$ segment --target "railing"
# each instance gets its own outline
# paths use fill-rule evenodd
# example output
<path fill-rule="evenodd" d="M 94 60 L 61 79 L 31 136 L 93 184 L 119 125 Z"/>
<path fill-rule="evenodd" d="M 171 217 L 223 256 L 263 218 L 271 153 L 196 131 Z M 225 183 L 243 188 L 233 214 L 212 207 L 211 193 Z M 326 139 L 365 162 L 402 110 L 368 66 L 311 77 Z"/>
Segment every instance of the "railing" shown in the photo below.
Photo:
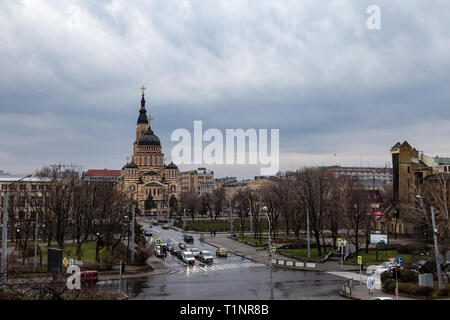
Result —
<path fill-rule="evenodd" d="M 341 293 L 342 295 L 346 295 L 351 296 L 352 294 L 353 279 L 349 279 L 344 282 L 341 287 Z"/>

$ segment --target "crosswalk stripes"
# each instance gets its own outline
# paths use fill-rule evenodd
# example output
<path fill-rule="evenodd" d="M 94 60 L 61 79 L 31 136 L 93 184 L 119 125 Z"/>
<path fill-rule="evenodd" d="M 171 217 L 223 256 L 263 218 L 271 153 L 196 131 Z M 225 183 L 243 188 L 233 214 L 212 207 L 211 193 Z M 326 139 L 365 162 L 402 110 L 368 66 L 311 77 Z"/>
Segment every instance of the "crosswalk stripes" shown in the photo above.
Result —
<path fill-rule="evenodd" d="M 191 267 L 189 266 L 184 270 L 180 270 L 180 272 L 193 273 L 200 273 L 216 271 L 227 271 L 239 269 L 243 268 L 256 267 L 260 267 L 265 266 L 264 264 L 256 263 L 239 263 L 237 264 L 233 263 L 230 263 L 226 264 L 221 264 L 209 266 L 200 266 L 196 265 Z"/>

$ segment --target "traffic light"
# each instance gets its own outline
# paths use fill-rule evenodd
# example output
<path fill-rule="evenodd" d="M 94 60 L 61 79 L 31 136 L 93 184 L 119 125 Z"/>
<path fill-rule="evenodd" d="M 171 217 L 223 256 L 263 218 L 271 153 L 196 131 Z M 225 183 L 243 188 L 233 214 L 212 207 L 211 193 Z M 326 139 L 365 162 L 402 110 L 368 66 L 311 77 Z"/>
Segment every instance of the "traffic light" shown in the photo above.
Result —
<path fill-rule="evenodd" d="M 163 247 L 163 253 L 166 254 L 167 252 L 167 247 L 165 244 Z"/>
<path fill-rule="evenodd" d="M 126 268 L 125 265 L 125 264 L 122 260 L 121 264 L 120 269 L 121 267 L 121 272 L 124 273 Z"/>
<path fill-rule="evenodd" d="M 390 278 L 396 280 L 394 279 L 399 279 L 400 277 L 400 266 L 395 266 L 397 267 L 392 267 L 390 270 Z"/>

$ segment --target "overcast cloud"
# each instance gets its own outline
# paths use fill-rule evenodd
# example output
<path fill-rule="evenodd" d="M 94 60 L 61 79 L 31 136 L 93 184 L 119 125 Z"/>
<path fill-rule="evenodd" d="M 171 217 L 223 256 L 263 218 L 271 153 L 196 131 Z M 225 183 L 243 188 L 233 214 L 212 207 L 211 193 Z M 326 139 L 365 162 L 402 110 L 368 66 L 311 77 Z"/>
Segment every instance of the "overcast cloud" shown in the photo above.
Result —
<path fill-rule="evenodd" d="M 408 140 L 412 145 L 430 155 L 450 156 L 450 27 L 450 4 L 448 0 L 322 0 L 223 0 L 105 0 L 75 1 L 32 0 L 16 1 L 0 0 L 0 169 L 14 173 L 32 171 L 44 165 L 61 162 L 82 165 L 85 169 L 100 168 L 120 169 L 131 154 L 140 102 L 139 86 L 146 85 L 147 110 L 155 118 L 152 127 L 162 141 L 166 158 L 170 162 L 170 134 L 177 128 L 193 129 L 193 120 L 203 120 L 204 128 L 280 128 L 281 169 L 290 169 L 305 165 L 360 165 L 383 166 L 390 163 L 389 149 L 398 141 Z M 235 175 L 247 178 L 259 173 L 258 168 L 221 166 L 215 168 L 218 176 Z M 382 30 L 368 30 L 366 8 L 375 3 L 381 8 Z M 80 8 L 80 20 L 75 17 Z"/>

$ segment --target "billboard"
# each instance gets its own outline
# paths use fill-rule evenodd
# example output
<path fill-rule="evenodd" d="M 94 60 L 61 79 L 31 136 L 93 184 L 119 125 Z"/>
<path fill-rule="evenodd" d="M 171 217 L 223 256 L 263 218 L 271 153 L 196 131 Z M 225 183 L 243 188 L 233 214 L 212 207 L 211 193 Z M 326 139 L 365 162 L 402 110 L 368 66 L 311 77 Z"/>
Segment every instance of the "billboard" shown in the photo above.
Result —
<path fill-rule="evenodd" d="M 370 237 L 370 243 L 373 244 L 388 244 L 388 235 L 380 234 L 371 234 Z"/>
<path fill-rule="evenodd" d="M 48 266 L 47 272 L 49 273 L 58 274 L 62 272 L 62 261 L 63 259 L 62 254 L 62 250 L 60 249 L 52 248 L 48 248 L 48 263 L 47 268 Z"/>

